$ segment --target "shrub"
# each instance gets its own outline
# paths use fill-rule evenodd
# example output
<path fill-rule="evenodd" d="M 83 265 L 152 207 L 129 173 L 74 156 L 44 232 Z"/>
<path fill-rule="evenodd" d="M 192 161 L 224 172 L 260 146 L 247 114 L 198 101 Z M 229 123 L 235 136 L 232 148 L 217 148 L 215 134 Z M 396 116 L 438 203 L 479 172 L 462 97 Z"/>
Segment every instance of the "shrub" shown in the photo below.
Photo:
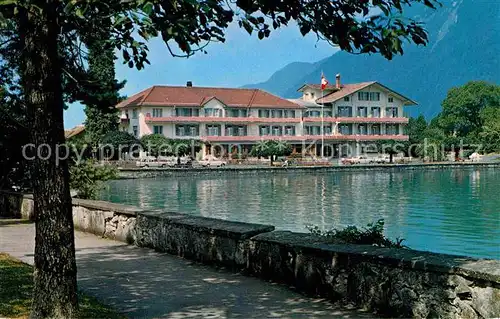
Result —
<path fill-rule="evenodd" d="M 96 162 L 92 160 L 88 160 L 83 162 L 75 164 L 70 167 L 70 188 L 77 191 L 77 197 L 85 199 L 96 199 L 99 192 L 104 186 L 103 183 L 108 180 L 117 178 L 117 169 L 108 165 L 102 166 L 98 166 Z"/>
<path fill-rule="evenodd" d="M 318 226 L 307 226 L 307 229 L 314 235 L 321 237 L 329 242 L 336 243 L 367 245 L 372 245 L 382 247 L 403 248 L 407 248 L 406 246 L 402 245 L 403 239 L 396 238 L 396 242 L 385 237 L 383 233 L 384 229 L 384 220 L 380 218 L 377 222 L 369 224 L 361 229 L 359 229 L 355 226 L 350 225 L 345 228 L 340 230 L 336 229 L 325 231 L 321 231 Z"/>
<path fill-rule="evenodd" d="M 101 142 L 103 146 L 110 145 L 113 149 L 113 158 L 117 158 L 120 159 L 121 153 L 127 152 L 138 151 L 141 145 L 139 140 L 132 135 L 126 132 L 120 131 L 114 131 L 107 134 L 103 137 Z M 107 153 L 111 150 L 104 149 Z M 108 153 L 103 155 L 108 156 Z"/>

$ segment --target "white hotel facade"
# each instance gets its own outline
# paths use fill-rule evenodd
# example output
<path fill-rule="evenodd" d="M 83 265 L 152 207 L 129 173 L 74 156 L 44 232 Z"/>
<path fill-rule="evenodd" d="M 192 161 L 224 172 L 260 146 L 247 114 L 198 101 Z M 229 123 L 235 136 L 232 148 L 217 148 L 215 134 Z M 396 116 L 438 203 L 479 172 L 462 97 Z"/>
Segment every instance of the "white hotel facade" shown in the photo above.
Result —
<path fill-rule="evenodd" d="M 338 74 L 334 85 L 329 85 L 322 91 L 319 84 L 306 84 L 297 90 L 303 94 L 300 99 L 284 99 L 258 89 L 213 88 L 192 86 L 190 82 L 184 87 L 174 86 L 154 86 L 134 95 L 117 105 L 120 112 L 120 129 L 129 132 L 139 138 L 148 134 L 161 134 L 172 139 L 196 139 L 203 142 L 202 155 L 209 155 L 213 146 L 217 145 L 230 153 L 238 150 L 249 151 L 253 145 L 262 140 L 281 140 L 289 142 L 295 152 L 308 152 L 319 156 L 322 140 L 324 141 L 324 156 L 350 156 L 361 152 L 364 145 L 379 140 L 392 140 L 405 141 L 409 139 L 404 130 L 409 120 L 403 114 L 404 106 L 417 105 L 414 101 L 396 92 L 377 82 L 369 82 L 350 84 L 342 84 Z"/>

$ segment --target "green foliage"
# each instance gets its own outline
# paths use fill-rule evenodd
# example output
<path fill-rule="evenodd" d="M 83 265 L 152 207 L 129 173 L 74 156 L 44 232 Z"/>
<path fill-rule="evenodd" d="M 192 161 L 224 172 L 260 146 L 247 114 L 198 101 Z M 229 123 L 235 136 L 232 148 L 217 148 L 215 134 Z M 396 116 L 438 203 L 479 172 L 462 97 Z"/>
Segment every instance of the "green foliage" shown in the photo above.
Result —
<path fill-rule="evenodd" d="M 107 41 L 110 37 L 109 31 L 112 27 L 103 25 L 103 30 L 97 31 L 86 39 L 85 41 L 89 51 L 88 59 L 89 65 L 88 76 L 88 80 L 85 86 L 85 94 L 84 99 L 86 118 L 85 126 L 88 139 L 92 145 L 98 144 L 107 133 L 118 130 L 118 110 L 114 107 L 122 100 L 118 92 L 125 86 L 125 81 L 119 83 L 115 78 L 115 67 L 114 63 L 116 59 L 113 48 L 108 45 Z"/>
<path fill-rule="evenodd" d="M 255 145 L 253 147 L 250 153 L 253 156 L 265 157 L 272 156 L 286 156 L 292 154 L 292 148 L 289 143 L 278 140 L 264 140 L 266 141 L 261 141 Z"/>
<path fill-rule="evenodd" d="M 151 134 L 143 136 L 140 140 L 142 146 L 148 151 L 150 155 L 156 156 L 161 155 L 165 155 L 171 153 L 172 147 L 171 141 L 162 134 Z"/>
<path fill-rule="evenodd" d="M 393 161 L 393 156 L 398 154 L 402 152 L 406 152 L 408 147 L 408 143 L 394 140 L 381 140 L 376 142 L 377 148 L 378 148 L 378 152 L 384 154 L 388 154 L 390 157 L 390 163 L 394 162 Z"/>
<path fill-rule="evenodd" d="M 117 176 L 117 172 L 116 168 L 107 165 L 101 166 L 94 161 L 90 160 L 87 160 L 79 163 L 76 163 L 70 167 L 70 185 L 71 189 L 76 190 L 79 198 L 90 199 L 96 199 L 100 190 L 104 187 L 103 183 L 108 180 L 115 179 Z"/>
<path fill-rule="evenodd" d="M 416 119 L 410 118 L 407 129 L 411 146 L 410 155 L 424 157 L 432 161 L 442 161 L 446 159 L 446 151 L 453 151 L 457 152 L 464 148 L 462 157 L 466 157 L 476 150 L 476 145 L 482 145 L 483 153 L 500 152 L 500 86 L 481 81 L 472 81 L 461 87 L 452 88 L 443 102 L 443 111 L 427 125 L 423 115 Z"/>
<path fill-rule="evenodd" d="M 29 134 L 27 122 L 25 114 L 25 108 L 18 101 L 8 98 L 4 90 L 0 88 L 0 180 L 0 189 L 8 189 L 14 186 L 24 188 L 30 188 L 31 183 L 28 168 L 28 163 L 24 158 L 22 152 L 22 145 L 26 145 L 29 141 Z M 27 155 L 32 156 L 28 152 Z"/>
<path fill-rule="evenodd" d="M 485 107 L 481 112 L 480 116 L 483 123 L 483 127 L 482 132 L 479 133 L 479 139 L 483 146 L 484 153 L 500 152 L 500 107 Z"/>
<path fill-rule="evenodd" d="M 482 111 L 486 108 L 496 108 L 500 107 L 500 86 L 482 81 L 472 81 L 461 87 L 452 88 L 448 93 L 446 98 L 442 103 L 443 109 L 439 116 L 439 126 L 444 130 L 446 134 L 452 134 L 459 137 L 466 137 L 470 134 L 482 131 L 484 120 L 481 116 Z"/>
<path fill-rule="evenodd" d="M 414 144 L 422 142 L 424 137 L 424 133 L 428 126 L 424 116 L 420 114 L 420 116 L 416 118 L 411 117 L 409 120 L 407 127 L 407 133 L 409 137 L 409 140 L 410 144 Z"/>
<path fill-rule="evenodd" d="M 139 150 L 139 146 L 141 145 L 140 141 L 132 135 L 126 132 L 120 131 L 112 131 L 107 134 L 102 138 L 101 142 L 103 146 L 107 145 L 111 146 L 115 155 L 122 155 L 119 153 L 129 152 Z M 137 146 L 137 148 L 134 147 Z"/>
<path fill-rule="evenodd" d="M 369 224 L 361 229 L 359 229 L 355 226 L 348 226 L 343 229 L 334 229 L 326 231 L 321 231 L 318 226 L 307 226 L 308 230 L 313 234 L 333 243 L 355 244 L 362 245 L 373 245 L 381 247 L 402 248 L 407 248 L 401 243 L 405 240 L 397 238 L 396 241 L 392 241 L 384 236 L 384 220 L 380 218 L 377 222 Z"/>

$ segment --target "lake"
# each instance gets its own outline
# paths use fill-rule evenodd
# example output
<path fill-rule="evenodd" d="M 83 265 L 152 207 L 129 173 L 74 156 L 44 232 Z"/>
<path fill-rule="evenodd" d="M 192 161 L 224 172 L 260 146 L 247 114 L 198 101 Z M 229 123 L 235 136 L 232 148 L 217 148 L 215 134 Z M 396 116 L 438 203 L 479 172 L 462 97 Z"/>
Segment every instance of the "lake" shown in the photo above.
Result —
<path fill-rule="evenodd" d="M 275 225 L 277 229 L 307 232 L 306 225 L 316 225 L 323 229 L 339 228 L 349 225 L 364 226 L 381 218 L 385 219 L 386 235 L 392 238 L 405 238 L 405 244 L 415 249 L 454 254 L 500 259 L 500 170 L 492 168 L 459 168 L 461 169 L 343 172 L 321 172 L 295 173 L 291 170 L 286 173 L 273 174 L 268 172 L 241 175 L 220 173 L 197 175 L 191 173 L 178 177 L 110 181 L 101 195 L 102 200 L 138 206 L 142 208 L 154 208 L 228 220 Z"/>

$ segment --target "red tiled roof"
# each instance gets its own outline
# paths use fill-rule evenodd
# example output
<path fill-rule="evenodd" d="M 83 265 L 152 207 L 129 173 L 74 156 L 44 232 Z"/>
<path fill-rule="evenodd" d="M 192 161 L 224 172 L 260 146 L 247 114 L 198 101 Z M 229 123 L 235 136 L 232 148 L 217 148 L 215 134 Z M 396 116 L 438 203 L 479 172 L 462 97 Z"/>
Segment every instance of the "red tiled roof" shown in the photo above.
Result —
<path fill-rule="evenodd" d="M 335 92 L 333 92 L 323 97 L 316 100 L 317 103 L 331 103 L 336 101 L 344 97 L 354 93 L 375 83 L 377 83 L 374 81 L 370 81 L 372 82 L 366 82 L 351 84 L 345 84 L 341 85 L 341 89 Z"/>
<path fill-rule="evenodd" d="M 303 85 L 296 91 L 301 91 L 305 86 L 310 87 L 317 90 L 321 90 L 321 84 L 313 84 L 307 83 Z M 327 85 L 325 88 L 325 90 L 333 90 L 337 91 L 338 90 L 336 86 L 334 85 Z"/>
<path fill-rule="evenodd" d="M 147 105 L 156 106 L 200 106 L 214 97 L 229 107 L 253 107 L 257 108 L 261 107 L 284 108 L 303 108 L 302 106 L 259 89 L 218 88 L 204 87 L 157 86 L 153 86 L 130 97 L 116 106 L 118 108 Z"/>
<path fill-rule="evenodd" d="M 85 131 L 85 126 L 83 125 L 79 125 L 71 129 L 67 130 L 65 130 L 65 138 L 68 139 L 75 136 L 80 134 L 81 133 Z"/>
<path fill-rule="evenodd" d="M 341 89 L 316 100 L 316 103 L 320 104 L 325 103 L 332 103 L 344 97 L 352 94 L 356 92 L 372 85 L 376 84 L 381 87 L 388 91 L 389 91 L 405 100 L 406 105 L 416 105 L 418 103 L 392 90 L 380 83 L 376 81 L 371 81 L 369 82 L 365 82 L 350 84 L 345 84 L 341 85 Z"/>

